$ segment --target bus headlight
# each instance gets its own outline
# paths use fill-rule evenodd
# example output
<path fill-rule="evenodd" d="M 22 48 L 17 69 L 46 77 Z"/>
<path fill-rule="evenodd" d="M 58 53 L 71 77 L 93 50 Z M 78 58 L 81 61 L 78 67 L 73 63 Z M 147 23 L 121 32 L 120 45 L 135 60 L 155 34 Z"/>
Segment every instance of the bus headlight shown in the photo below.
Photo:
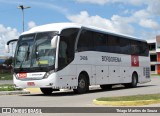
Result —
<path fill-rule="evenodd" d="M 43 79 L 49 78 L 47 77 L 56 71 L 52 70 L 48 72 L 44 75 Z"/>

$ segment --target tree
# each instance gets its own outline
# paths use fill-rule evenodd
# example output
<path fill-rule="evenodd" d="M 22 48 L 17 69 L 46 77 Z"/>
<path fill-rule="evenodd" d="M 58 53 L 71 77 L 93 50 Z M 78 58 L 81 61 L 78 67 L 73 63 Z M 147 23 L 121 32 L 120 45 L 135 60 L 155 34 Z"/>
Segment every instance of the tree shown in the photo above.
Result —
<path fill-rule="evenodd" d="M 12 61 L 12 57 L 10 57 L 4 61 L 4 65 L 5 63 L 8 67 L 10 65 L 11 67 Z"/>

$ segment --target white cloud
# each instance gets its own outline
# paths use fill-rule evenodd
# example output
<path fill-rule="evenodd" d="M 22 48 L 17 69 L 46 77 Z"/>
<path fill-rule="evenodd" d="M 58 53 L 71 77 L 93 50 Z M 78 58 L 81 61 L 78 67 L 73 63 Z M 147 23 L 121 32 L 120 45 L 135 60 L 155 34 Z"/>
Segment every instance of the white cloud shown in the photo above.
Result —
<path fill-rule="evenodd" d="M 136 11 L 133 15 L 134 18 L 138 18 L 139 19 L 143 18 L 147 18 L 151 16 L 149 12 L 145 9 L 141 9 L 143 10 Z"/>
<path fill-rule="evenodd" d="M 10 54 L 5 53 L 5 48 L 4 50 L 6 42 L 9 40 L 13 39 L 17 39 L 19 35 L 19 34 L 15 28 L 7 27 L 3 26 L 5 25 L 0 24 L 0 50 L 1 54 L 0 55 L 12 55 Z"/>
<path fill-rule="evenodd" d="M 160 7 L 159 9 L 160 5 L 160 0 L 151 0 L 149 4 L 148 3 L 148 8 L 147 9 L 150 13 L 150 14 L 154 15 L 152 14 L 156 15 L 160 15 Z M 152 1 L 152 2 L 151 3 L 151 1 Z"/>
<path fill-rule="evenodd" d="M 132 16 L 129 17 L 131 17 L 138 20 L 136 20 L 137 22 L 136 23 L 145 28 L 148 28 L 154 30 L 160 29 L 160 26 L 157 21 L 155 17 L 154 19 L 155 16 L 150 13 L 152 12 L 147 9 L 143 9 L 143 10 L 136 11 Z"/>
<path fill-rule="evenodd" d="M 137 11 L 130 16 L 126 17 L 124 17 L 117 15 L 113 15 L 110 19 L 104 18 L 100 16 L 96 15 L 92 16 L 91 17 L 87 11 L 81 11 L 79 14 L 73 15 L 68 16 L 67 18 L 72 22 L 78 23 L 86 25 L 90 25 L 106 29 L 110 31 L 114 31 L 114 32 L 126 34 L 131 35 L 135 35 L 142 38 L 146 39 L 147 36 L 145 36 L 149 33 L 150 33 L 150 36 L 147 37 L 151 37 L 152 37 L 156 35 L 155 33 L 159 34 L 160 25 L 157 21 L 150 18 L 150 15 L 148 11 L 143 9 L 144 10 L 141 10 Z M 135 24 L 139 26 L 145 28 L 149 29 L 149 32 L 145 32 L 144 33 L 144 28 L 142 31 L 142 28 L 141 29 L 137 29 L 132 25 L 136 25 Z M 148 39 L 150 38 L 147 38 Z"/>
<path fill-rule="evenodd" d="M 148 3 L 150 0 L 121 0 L 121 3 L 123 1 L 123 3 L 131 4 L 132 5 L 139 6 L 144 4 L 148 4 Z"/>
<path fill-rule="evenodd" d="M 150 13 L 152 15 L 160 15 L 160 7 L 159 9 L 160 4 L 160 0 L 74 0 L 80 3 L 87 3 L 94 4 L 103 5 L 111 3 L 115 3 L 128 4 L 135 6 L 137 6 L 146 5 L 147 7 L 147 8 L 143 10 L 146 11 Z"/>
<path fill-rule="evenodd" d="M 155 31 L 146 31 L 142 30 L 141 33 L 141 37 L 147 40 L 148 39 L 156 39 L 154 38 L 158 35 L 160 35 L 160 31 L 159 30 Z"/>
<path fill-rule="evenodd" d="M 156 22 L 151 19 L 144 19 L 140 20 L 140 23 L 139 24 L 144 27 L 149 28 L 155 30 L 156 30 L 160 29 L 160 25 Z"/>
<path fill-rule="evenodd" d="M 30 1 L 31 4 L 34 5 L 44 8 L 51 9 L 52 10 L 56 10 L 56 11 L 66 15 L 67 13 L 68 15 L 68 9 L 67 8 L 56 5 L 53 3 L 46 2 L 34 1 Z"/>
<path fill-rule="evenodd" d="M 160 0 L 74 0 L 80 3 L 87 3 L 94 4 L 103 5 L 111 3 L 115 3 L 128 4 L 135 6 L 147 5 L 146 6 L 147 8 L 143 10 L 146 11 L 149 13 L 151 14 L 149 15 L 160 15 L 160 7 L 159 9 L 160 4 Z"/>
<path fill-rule="evenodd" d="M 134 35 L 143 37 L 143 36 L 148 34 L 149 33 L 152 35 L 150 37 L 157 35 L 155 33 L 159 34 L 160 24 L 157 22 L 159 22 L 160 10 L 159 5 L 160 7 L 160 0 L 75 0 L 82 3 L 88 3 L 102 5 L 113 3 L 121 3 L 121 5 L 128 5 L 139 6 L 143 6 L 143 9 L 137 10 L 135 6 L 134 9 L 125 9 L 125 10 L 121 12 L 124 14 L 130 15 L 126 17 L 115 14 L 112 15 L 111 18 L 107 19 L 101 17 L 96 15 L 97 16 L 89 16 L 88 12 L 84 13 L 84 12 L 79 13 L 81 14 L 73 15 L 69 16 L 68 19 L 73 22 L 75 22 L 89 24 L 114 31 L 122 33 Z M 140 28 L 141 29 L 136 29 L 137 27 L 138 25 Z M 149 32 L 143 32 L 145 31 L 149 30 Z M 95 23 L 95 19 L 97 23 Z M 136 26 L 136 27 L 133 26 L 137 25 Z M 102 20 L 103 18 L 103 22 Z"/>
<path fill-rule="evenodd" d="M 121 3 L 134 5 L 139 6 L 137 5 L 147 4 L 149 0 L 76 0 L 77 2 L 82 3 L 86 3 L 97 4 L 102 5 L 110 3 Z"/>
<path fill-rule="evenodd" d="M 93 16 L 90 16 L 87 11 L 83 11 L 81 12 L 79 13 L 81 14 L 73 15 L 68 16 L 68 19 L 73 22 L 78 23 L 85 25 L 90 25 L 98 27 L 109 30 L 109 31 L 113 31 L 118 33 L 129 34 L 133 34 L 134 32 L 134 28 L 126 21 L 120 18 L 123 18 L 117 15 L 115 15 L 110 19 L 103 18 L 97 15 Z"/>
<path fill-rule="evenodd" d="M 96 4 L 103 5 L 111 1 L 109 0 L 76 0 L 77 2 L 84 3 L 89 3 Z"/>
<path fill-rule="evenodd" d="M 28 28 L 30 29 L 34 27 L 36 27 L 36 23 L 34 21 L 30 21 L 29 23 L 28 21 Z"/>

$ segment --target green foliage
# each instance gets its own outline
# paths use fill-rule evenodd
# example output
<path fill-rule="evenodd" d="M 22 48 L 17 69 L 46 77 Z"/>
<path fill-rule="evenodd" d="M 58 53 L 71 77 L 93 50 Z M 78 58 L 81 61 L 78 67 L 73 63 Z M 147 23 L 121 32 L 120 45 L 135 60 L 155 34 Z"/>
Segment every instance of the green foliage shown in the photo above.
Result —
<path fill-rule="evenodd" d="M 0 91 L 14 91 L 21 90 L 23 89 L 18 89 L 13 86 L 15 85 L 9 84 L 2 84 L 4 85 L 0 85 Z"/>
<path fill-rule="evenodd" d="M 12 64 L 12 59 L 13 61 L 12 57 L 9 58 L 4 61 L 4 65 L 5 64 L 8 66 Z"/>
<path fill-rule="evenodd" d="M 160 74 L 151 74 L 151 76 L 160 76 Z"/>
<path fill-rule="evenodd" d="M 13 79 L 13 75 L 10 73 L 0 73 L 0 80 L 12 80 Z"/>
<path fill-rule="evenodd" d="M 159 100 L 160 98 L 160 94 L 148 94 L 146 95 L 139 95 L 127 96 L 113 97 L 105 97 L 99 98 L 96 100 L 101 101 L 130 101 L 145 100 Z"/>

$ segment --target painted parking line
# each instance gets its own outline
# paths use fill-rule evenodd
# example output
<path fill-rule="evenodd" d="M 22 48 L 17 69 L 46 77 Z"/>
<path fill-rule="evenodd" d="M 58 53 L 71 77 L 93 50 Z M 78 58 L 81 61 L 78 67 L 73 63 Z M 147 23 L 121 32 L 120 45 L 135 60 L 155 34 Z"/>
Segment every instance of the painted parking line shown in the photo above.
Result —
<path fill-rule="evenodd" d="M 102 105 L 117 106 L 140 106 L 154 104 L 159 104 L 160 103 L 160 99 L 156 100 L 143 100 L 129 101 L 99 101 L 95 99 L 93 101 L 94 104 L 98 105 Z"/>
<path fill-rule="evenodd" d="M 40 89 L 41 88 L 27 88 L 25 89 L 31 92 L 29 93 L 42 93 Z"/>

